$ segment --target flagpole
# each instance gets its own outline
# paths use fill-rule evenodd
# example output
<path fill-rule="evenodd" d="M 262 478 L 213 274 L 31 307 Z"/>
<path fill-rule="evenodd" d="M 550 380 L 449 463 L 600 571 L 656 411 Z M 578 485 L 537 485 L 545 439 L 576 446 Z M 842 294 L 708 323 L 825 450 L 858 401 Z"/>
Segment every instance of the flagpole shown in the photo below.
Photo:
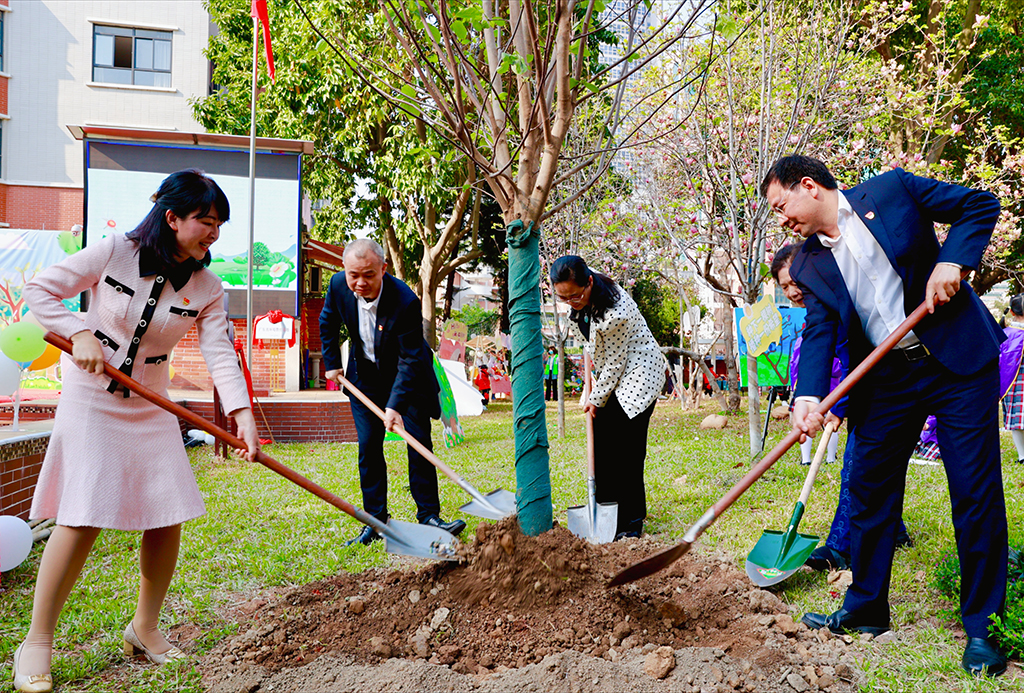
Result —
<path fill-rule="evenodd" d="M 259 36 L 259 17 L 253 16 L 253 47 L 250 133 L 249 172 L 249 220 L 248 253 L 248 269 L 246 303 L 247 316 L 246 329 L 246 360 L 248 368 L 252 371 L 253 316 L 254 239 L 255 175 L 256 151 L 256 113 L 257 75 Z"/>

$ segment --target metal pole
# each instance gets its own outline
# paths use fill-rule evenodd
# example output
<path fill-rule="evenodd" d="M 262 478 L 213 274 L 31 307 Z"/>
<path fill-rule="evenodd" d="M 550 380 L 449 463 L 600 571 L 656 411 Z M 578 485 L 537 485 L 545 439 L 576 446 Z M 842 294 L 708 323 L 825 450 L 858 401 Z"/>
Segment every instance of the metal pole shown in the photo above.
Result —
<path fill-rule="evenodd" d="M 246 302 L 246 359 L 247 365 L 252 371 L 253 315 L 253 282 L 254 260 L 254 213 L 255 201 L 256 125 L 256 100 L 259 35 L 258 17 L 253 17 L 253 48 L 252 71 L 251 108 L 249 170 L 249 225 L 248 268 Z"/>

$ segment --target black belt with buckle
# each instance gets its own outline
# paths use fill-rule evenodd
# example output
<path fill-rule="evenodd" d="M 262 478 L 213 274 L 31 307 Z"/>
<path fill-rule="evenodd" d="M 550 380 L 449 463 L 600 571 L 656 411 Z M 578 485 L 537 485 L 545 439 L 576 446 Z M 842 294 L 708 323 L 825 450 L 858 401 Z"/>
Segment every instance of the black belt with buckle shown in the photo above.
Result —
<path fill-rule="evenodd" d="M 923 359 L 931 355 L 925 344 L 919 342 L 908 347 L 895 349 L 895 351 L 901 354 L 909 361 L 915 361 Z"/>

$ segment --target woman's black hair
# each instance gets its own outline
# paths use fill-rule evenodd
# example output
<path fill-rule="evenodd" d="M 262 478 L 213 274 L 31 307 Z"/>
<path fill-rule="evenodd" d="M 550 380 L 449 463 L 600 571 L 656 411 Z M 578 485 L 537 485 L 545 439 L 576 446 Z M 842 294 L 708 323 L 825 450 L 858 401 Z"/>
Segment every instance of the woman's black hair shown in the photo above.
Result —
<path fill-rule="evenodd" d="M 589 312 L 595 321 L 602 319 L 606 310 L 617 303 L 619 296 L 616 284 L 610 277 L 590 269 L 581 257 L 573 255 L 568 255 L 557 259 L 551 266 L 549 275 L 552 285 L 567 281 L 573 281 L 577 286 L 586 287 L 590 278 L 594 278 L 588 306 L 584 310 Z M 569 314 L 572 319 L 581 312 L 574 310 Z"/>
<path fill-rule="evenodd" d="M 1010 312 L 1019 317 L 1024 317 L 1024 294 L 1018 294 L 1010 298 L 1009 307 Z"/>
<path fill-rule="evenodd" d="M 794 256 L 799 252 L 802 247 L 802 242 L 798 243 L 782 246 L 776 253 L 772 261 L 770 269 L 773 278 L 777 283 L 779 280 L 779 272 L 785 267 L 792 263 Z"/>
<path fill-rule="evenodd" d="M 226 222 L 231 214 L 227 197 L 215 181 L 198 169 L 187 169 L 173 173 L 162 181 L 158 190 L 152 198 L 154 205 L 142 222 L 125 237 L 137 242 L 141 249 L 151 250 L 168 268 L 179 264 L 177 257 L 178 247 L 175 231 L 167 224 L 166 213 L 169 209 L 179 218 L 184 219 L 196 212 L 198 217 L 206 216 L 211 208 L 215 208 L 221 223 Z M 205 267 L 209 265 L 212 259 L 209 251 L 199 264 Z"/>

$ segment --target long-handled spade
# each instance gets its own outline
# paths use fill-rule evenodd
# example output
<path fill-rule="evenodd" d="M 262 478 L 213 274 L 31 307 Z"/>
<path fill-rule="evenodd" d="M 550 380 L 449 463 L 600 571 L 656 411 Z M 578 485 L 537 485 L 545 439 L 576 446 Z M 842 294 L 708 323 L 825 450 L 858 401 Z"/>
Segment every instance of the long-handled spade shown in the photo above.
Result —
<path fill-rule="evenodd" d="M 362 523 L 371 527 L 384 537 L 385 550 L 389 553 L 442 560 L 457 560 L 458 539 L 443 529 L 389 519 L 386 524 L 369 514 L 306 478 L 260 451 L 256 456 L 256 461 L 341 510 Z M 105 362 L 104 369 L 106 375 L 140 396 L 194 426 L 211 434 L 236 449 L 247 449 L 244 441 L 185 408 L 152 391 Z M 45 340 L 68 353 L 72 353 L 71 341 L 53 333 L 46 333 Z"/>
<path fill-rule="evenodd" d="M 618 503 L 596 503 L 596 489 L 594 447 L 594 418 L 585 412 L 587 439 L 587 462 L 588 476 L 587 485 L 588 497 L 586 506 L 572 506 L 567 509 L 567 526 L 572 533 L 595 544 L 609 543 L 613 541 L 616 534 Z M 587 402 L 591 391 L 591 371 L 588 353 L 584 352 L 585 393 Z"/>
<path fill-rule="evenodd" d="M 403 428 L 399 427 L 395 430 L 406 442 L 471 496 L 472 500 L 459 508 L 462 512 L 487 519 L 497 520 L 515 515 L 517 511 L 515 494 L 500 488 L 484 495 L 444 463 Z M 346 390 L 352 393 L 368 408 L 383 420 L 386 414 L 379 406 L 341 375 L 339 379 Z"/>
<path fill-rule="evenodd" d="M 746 559 L 746 573 L 758 587 L 767 587 L 783 581 L 801 567 L 820 541 L 818 536 L 798 533 L 798 527 L 803 515 L 814 482 L 834 429 L 833 423 L 829 422 L 825 427 L 814 458 L 809 469 L 801 494 L 794 508 L 788 527 L 784 532 L 766 529 Z"/>
<path fill-rule="evenodd" d="M 609 587 L 625 584 L 651 575 L 667 567 L 687 553 L 693 544 L 714 521 L 726 510 L 792 446 L 802 435 L 800 431 L 794 429 L 720 499 L 706 511 L 697 522 L 688 529 L 683 538 L 678 544 L 627 567 L 614 576 L 608 583 Z M 919 322 L 928 312 L 926 304 L 922 303 L 894 332 L 879 345 L 816 407 L 815 412 L 824 415 Z"/>

